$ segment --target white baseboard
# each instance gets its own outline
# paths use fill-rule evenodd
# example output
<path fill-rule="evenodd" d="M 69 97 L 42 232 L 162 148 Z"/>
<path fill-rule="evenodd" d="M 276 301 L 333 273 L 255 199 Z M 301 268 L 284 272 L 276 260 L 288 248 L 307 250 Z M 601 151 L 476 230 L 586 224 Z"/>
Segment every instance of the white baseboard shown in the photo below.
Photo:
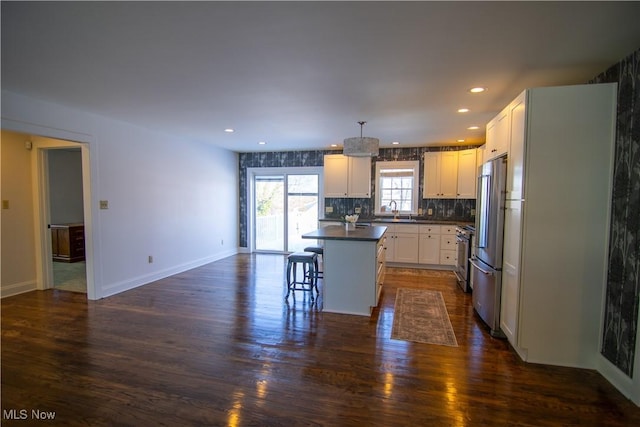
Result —
<path fill-rule="evenodd" d="M 174 266 L 169 268 L 146 275 L 139 276 L 128 280 L 115 283 L 102 287 L 100 295 L 100 298 L 105 298 L 129 290 L 136 288 L 167 277 L 211 263 L 230 256 L 237 254 L 238 250 L 229 250 L 229 251 L 218 253 L 212 256 Z"/>
<path fill-rule="evenodd" d="M 639 407 L 640 405 L 640 384 L 629 377 L 602 355 L 602 354 L 598 354 L 598 372 L 623 394 L 626 397 Z M 638 370 L 639 366 L 636 366 L 636 370 Z"/>
<path fill-rule="evenodd" d="M 32 291 L 37 289 L 37 285 L 35 280 L 30 281 L 26 281 L 18 283 L 7 285 L 2 285 L 0 289 L 0 298 L 8 297 Z"/>

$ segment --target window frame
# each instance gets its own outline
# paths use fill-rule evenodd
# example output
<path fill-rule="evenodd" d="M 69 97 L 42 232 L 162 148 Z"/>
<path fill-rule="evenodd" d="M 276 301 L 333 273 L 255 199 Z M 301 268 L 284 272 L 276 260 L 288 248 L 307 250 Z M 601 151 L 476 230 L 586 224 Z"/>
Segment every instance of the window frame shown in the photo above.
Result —
<path fill-rule="evenodd" d="M 375 208 L 375 215 L 380 216 L 390 216 L 394 214 L 390 211 L 381 212 L 381 206 L 382 194 L 383 194 L 381 182 L 381 170 L 386 169 L 413 169 L 413 183 L 411 195 L 411 210 L 399 210 L 398 215 L 413 215 L 417 214 L 420 202 L 419 199 L 419 183 L 420 179 L 419 175 L 420 165 L 420 160 L 406 160 L 404 161 L 380 161 L 376 162 L 376 166 L 375 181 L 376 185 Z"/>

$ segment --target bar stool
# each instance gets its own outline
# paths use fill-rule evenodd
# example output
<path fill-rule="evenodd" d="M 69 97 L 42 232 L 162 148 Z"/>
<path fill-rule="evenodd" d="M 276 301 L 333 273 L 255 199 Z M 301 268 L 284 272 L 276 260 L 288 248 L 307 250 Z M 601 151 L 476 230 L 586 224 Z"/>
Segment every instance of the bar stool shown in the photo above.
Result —
<path fill-rule="evenodd" d="M 312 252 L 316 254 L 319 257 L 323 256 L 323 247 L 319 246 L 309 246 L 305 248 L 304 249 L 305 252 Z M 316 279 L 319 278 L 323 278 L 323 272 L 319 270 L 318 263 L 318 259 L 316 259 L 315 267 L 316 271 Z"/>
<path fill-rule="evenodd" d="M 314 301 L 313 288 L 319 294 L 317 286 L 317 272 L 316 274 L 317 257 L 316 253 L 304 251 L 306 252 L 294 252 L 287 257 L 287 292 L 285 299 L 289 296 L 290 292 L 296 290 L 307 291 L 311 293 L 311 300 Z M 297 265 L 298 263 L 302 264 L 303 270 L 302 281 L 297 280 Z"/>

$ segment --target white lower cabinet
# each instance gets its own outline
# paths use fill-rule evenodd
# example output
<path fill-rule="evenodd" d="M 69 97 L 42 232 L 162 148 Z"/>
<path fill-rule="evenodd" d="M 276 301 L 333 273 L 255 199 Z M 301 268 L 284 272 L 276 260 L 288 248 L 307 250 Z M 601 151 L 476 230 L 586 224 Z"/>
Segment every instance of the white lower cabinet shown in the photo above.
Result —
<path fill-rule="evenodd" d="M 387 262 L 408 263 L 418 263 L 418 256 L 419 242 L 418 235 L 419 225 L 393 224 L 387 226 L 388 228 L 386 235 L 386 243 L 387 247 L 386 258 Z"/>
<path fill-rule="evenodd" d="M 386 272 L 386 235 L 376 244 L 376 266 L 377 264 L 376 277 L 375 295 L 376 305 L 379 300 L 380 295 Z"/>
<path fill-rule="evenodd" d="M 441 226 L 437 225 L 421 225 L 419 229 L 419 264 L 431 264 L 433 265 L 440 264 L 440 254 Z"/>
<path fill-rule="evenodd" d="M 444 265 L 455 266 L 457 262 L 457 246 L 455 232 L 455 226 L 448 226 L 441 226 L 440 254 L 439 264 Z"/>
<path fill-rule="evenodd" d="M 440 264 L 440 234 L 435 235 L 429 234 L 424 235 L 422 233 L 419 237 L 419 264 Z"/>
<path fill-rule="evenodd" d="M 455 232 L 456 225 L 409 225 L 393 224 L 388 227 L 387 238 L 387 261 L 393 263 L 402 263 L 435 266 L 443 266 L 449 268 L 455 266 L 457 262 L 457 248 Z"/>

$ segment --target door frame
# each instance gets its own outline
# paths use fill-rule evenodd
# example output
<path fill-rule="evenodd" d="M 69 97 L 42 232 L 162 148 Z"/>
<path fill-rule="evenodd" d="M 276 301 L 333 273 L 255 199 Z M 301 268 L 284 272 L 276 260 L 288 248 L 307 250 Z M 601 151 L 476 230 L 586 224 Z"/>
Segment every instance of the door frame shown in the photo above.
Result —
<path fill-rule="evenodd" d="M 257 167 L 251 167 L 247 168 L 247 192 L 246 196 L 247 204 L 247 249 L 249 253 L 255 252 L 255 217 L 254 213 L 255 207 L 255 175 L 282 175 L 317 174 L 319 178 L 318 186 L 318 218 L 322 218 L 322 214 L 324 203 L 323 170 L 323 166 L 313 166 L 295 167 L 291 167 L 267 167 L 263 168 Z"/>
<path fill-rule="evenodd" d="M 95 284 L 93 280 L 93 262 L 92 251 L 88 250 L 92 245 L 90 233 L 91 213 L 89 145 L 85 143 L 74 142 L 48 138 L 33 137 L 33 148 L 37 150 L 36 156 L 32 157 L 35 164 L 32 170 L 38 175 L 34 182 L 34 200 L 36 228 L 37 289 L 51 289 L 54 283 L 50 226 L 51 222 L 50 215 L 50 206 L 48 154 L 51 150 L 70 148 L 80 148 L 81 152 L 83 191 L 83 199 L 85 234 L 85 258 L 88 299 L 96 299 Z"/>

